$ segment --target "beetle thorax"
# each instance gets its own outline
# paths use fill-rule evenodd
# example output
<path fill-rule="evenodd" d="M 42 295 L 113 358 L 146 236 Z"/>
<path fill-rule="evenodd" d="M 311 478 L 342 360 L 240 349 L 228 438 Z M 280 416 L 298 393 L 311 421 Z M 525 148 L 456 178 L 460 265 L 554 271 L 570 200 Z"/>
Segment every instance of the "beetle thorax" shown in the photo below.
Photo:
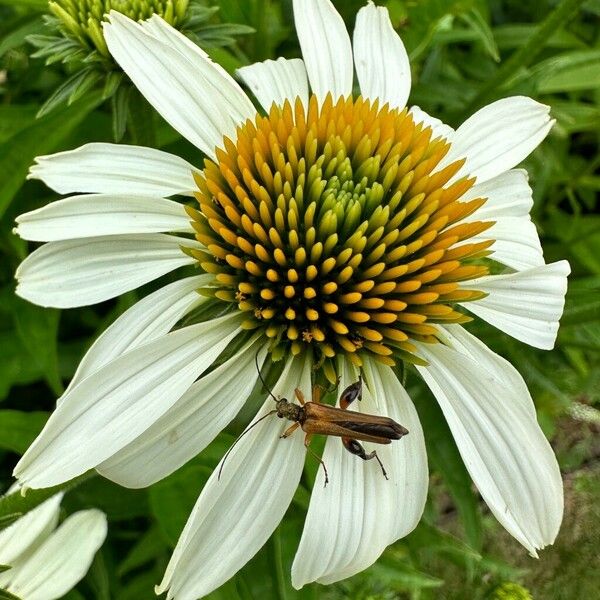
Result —
<path fill-rule="evenodd" d="M 290 403 L 287 399 L 283 398 L 279 400 L 278 399 L 276 407 L 278 417 L 287 419 L 288 420 L 302 423 L 305 419 L 305 415 L 304 408 L 295 404 Z"/>

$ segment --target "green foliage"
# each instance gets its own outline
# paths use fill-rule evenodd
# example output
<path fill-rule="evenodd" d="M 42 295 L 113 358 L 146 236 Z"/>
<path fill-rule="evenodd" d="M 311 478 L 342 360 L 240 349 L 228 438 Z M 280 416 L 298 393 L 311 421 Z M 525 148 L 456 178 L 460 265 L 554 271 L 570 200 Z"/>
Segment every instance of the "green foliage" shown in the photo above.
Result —
<path fill-rule="evenodd" d="M 310 485 L 301 485 L 281 526 L 260 553 L 229 582 L 210 596 L 212 600 L 263 598 L 305 599 L 503 599 L 592 597 L 578 594 L 577 581 L 595 569 L 585 566 L 597 549 L 597 509 L 588 498 L 597 497 L 597 438 L 600 403 L 600 224 L 598 201 L 600 186 L 600 10 L 597 2 L 538 0 L 526 3 L 509 0 L 387 0 L 386 4 L 411 56 L 413 71 L 411 102 L 455 126 L 484 103 L 515 94 L 527 94 L 549 105 L 557 122 L 550 136 L 526 163 L 535 194 L 533 216 L 541 236 L 547 261 L 568 258 L 573 269 L 556 350 L 549 352 L 534 351 L 483 324 L 475 323 L 470 329 L 519 368 L 532 392 L 541 424 L 557 450 L 566 481 L 567 521 L 562 530 L 578 529 L 580 536 L 558 537 L 556 582 L 530 561 L 517 543 L 505 537 L 477 495 L 437 405 L 408 369 L 408 389 L 416 404 L 426 432 L 432 489 L 424 518 L 413 533 L 387 550 L 377 565 L 333 587 L 307 586 L 298 593 L 290 587 L 289 573 L 308 504 Z M 142 102 L 110 60 L 60 31 L 56 18 L 44 19 L 46 0 L 0 0 L 0 245 L 3 255 L 0 271 L 0 490 L 10 487 L 12 467 L 42 427 L 82 355 L 97 335 L 138 297 L 133 293 L 103 305 L 62 312 L 38 308 L 14 297 L 14 270 L 31 248 L 11 234 L 15 216 L 57 198 L 40 183 L 25 180 L 34 156 L 75 147 L 85 142 L 119 140 L 164 148 L 198 162 L 195 151 L 145 105 L 143 111 L 129 111 Z M 63 507 L 67 513 L 96 505 L 109 517 L 109 536 L 85 580 L 66 598 L 116 598 L 120 600 L 150 599 L 199 491 L 222 454 L 249 419 L 259 400 L 256 393 L 237 421 L 202 454 L 169 477 L 145 490 L 125 490 L 97 476 L 84 477 L 68 485 Z M 280 56 L 299 56 L 289 0 L 216 0 L 191 3 L 184 31 L 230 71 L 243 64 Z M 0 528 L 5 527 L 58 490 L 52 489 L 0 497 Z M 335 1 L 350 29 L 362 0 Z M 318 465 L 308 462 L 306 481 L 311 481 Z M 14 598 L 1 590 L 0 598 Z"/>

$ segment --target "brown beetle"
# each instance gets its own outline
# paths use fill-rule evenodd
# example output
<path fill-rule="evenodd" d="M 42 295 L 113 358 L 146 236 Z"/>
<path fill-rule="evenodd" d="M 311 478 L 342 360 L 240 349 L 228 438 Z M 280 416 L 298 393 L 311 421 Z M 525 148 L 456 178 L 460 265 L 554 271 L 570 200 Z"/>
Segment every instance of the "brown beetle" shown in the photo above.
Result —
<path fill-rule="evenodd" d="M 275 408 L 248 427 L 234 444 L 253 427 L 266 418 L 274 414 L 293 423 L 280 437 L 286 438 L 299 428 L 306 432 L 304 445 L 322 465 L 325 475 L 325 486 L 329 480 L 325 464 L 309 447 L 313 435 L 317 434 L 341 437 L 344 447 L 351 453 L 364 460 L 376 459 L 382 470 L 383 475 L 387 480 L 387 473 L 375 450 L 367 454 L 364 448 L 358 440 L 380 444 L 389 444 L 409 433 L 407 429 L 390 418 L 348 410 L 349 405 L 356 399 L 360 400 L 362 396 L 362 378 L 345 389 L 341 395 L 338 408 L 321 403 L 322 388 L 318 385 L 314 386 L 311 401 L 307 401 L 299 388 L 295 388 L 295 395 L 300 405 L 296 404 L 284 398 L 276 398 L 266 385 L 257 363 L 259 377 L 276 404 Z M 221 464 L 219 477 L 227 456 L 233 447 L 232 445 Z"/>

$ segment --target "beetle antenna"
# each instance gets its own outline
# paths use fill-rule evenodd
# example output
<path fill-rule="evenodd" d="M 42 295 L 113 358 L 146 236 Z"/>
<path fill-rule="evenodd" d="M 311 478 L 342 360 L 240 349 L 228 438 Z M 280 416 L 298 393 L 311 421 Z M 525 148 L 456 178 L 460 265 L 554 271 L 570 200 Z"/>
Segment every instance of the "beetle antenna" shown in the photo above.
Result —
<path fill-rule="evenodd" d="M 224 456 L 221 462 L 218 474 L 218 480 L 220 480 L 221 473 L 226 460 L 229 455 L 238 442 L 240 441 L 242 437 L 262 421 L 268 417 L 276 413 L 278 411 L 275 409 L 266 414 L 250 425 L 241 433 L 228 450 Z"/>
<path fill-rule="evenodd" d="M 260 350 L 256 352 L 255 358 L 255 362 L 258 374 L 259 377 L 263 385 L 267 390 L 275 402 L 278 402 L 278 400 L 274 395 L 268 386 L 263 378 L 259 367 L 258 360 L 258 354 Z"/>

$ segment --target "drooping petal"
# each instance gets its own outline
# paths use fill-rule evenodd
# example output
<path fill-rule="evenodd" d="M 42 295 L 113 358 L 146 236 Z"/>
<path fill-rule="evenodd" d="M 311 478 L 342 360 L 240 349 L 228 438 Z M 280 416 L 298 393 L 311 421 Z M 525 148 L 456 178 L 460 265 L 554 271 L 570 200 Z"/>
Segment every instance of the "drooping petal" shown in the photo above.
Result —
<path fill-rule="evenodd" d="M 94 304 L 117 296 L 140 286 L 182 266 L 194 263 L 195 259 L 184 253 L 180 247 L 200 247 L 194 240 L 163 234 L 135 234 L 48 242 L 30 254 L 19 266 L 15 275 L 18 281 L 16 293 L 25 299 L 42 306 L 65 308 Z"/>
<path fill-rule="evenodd" d="M 98 337 L 80 362 L 76 372 L 69 385 L 67 392 L 88 376 L 113 360 L 129 351 L 168 333 L 171 329 L 183 316 L 203 302 L 205 298 L 197 293 L 197 290 L 208 284 L 213 280 L 212 276 L 206 274 L 180 280 L 165 286 L 142 299 L 125 312 Z"/>
<path fill-rule="evenodd" d="M 186 138 L 211 158 L 215 158 L 215 147 L 222 145 L 223 135 L 234 136 L 236 123 L 234 116 L 226 111 L 229 107 L 225 100 L 227 96 L 220 71 L 212 69 L 213 78 L 208 72 L 207 65 L 198 61 L 192 62 L 179 49 L 146 32 L 142 26 L 113 10 L 110 14 L 110 23 L 104 23 L 104 36 L 111 54 L 130 78 L 134 84 L 161 116 Z M 245 107 L 236 105 L 237 111 L 243 112 Z"/>
<path fill-rule="evenodd" d="M 293 5 L 295 25 L 310 85 L 319 102 L 323 101 L 330 92 L 335 102 L 340 96 L 347 96 L 352 93 L 353 70 L 352 49 L 349 36 L 342 18 L 336 10 L 330 0 L 294 0 Z"/>
<path fill-rule="evenodd" d="M 43 542 L 37 550 L 21 564 L 6 572 L 11 579 L 7 590 L 27 600 L 54 600 L 62 597 L 82 579 L 89 569 L 95 554 L 105 540 L 107 529 L 106 516 L 96 508 L 75 513 L 65 520 L 57 530 Z"/>
<path fill-rule="evenodd" d="M 293 107 L 296 97 L 300 98 L 303 105 L 308 107 L 308 83 L 306 69 L 301 59 L 286 59 L 281 57 L 276 60 L 268 60 L 239 68 L 236 72 L 253 93 L 263 108 L 268 112 L 273 103 L 280 106 L 288 99 Z"/>
<path fill-rule="evenodd" d="M 44 242 L 112 235 L 163 232 L 193 232 L 189 219 L 182 205 L 174 201 L 153 197 L 107 194 L 87 194 L 71 197 L 48 204 L 41 208 L 21 215 L 16 219 L 17 225 L 14 232 L 24 239 L 34 241 Z"/>
<path fill-rule="evenodd" d="M 553 542 L 559 529 L 563 511 L 562 479 L 556 459 L 533 414 L 531 400 L 518 373 L 513 368 L 511 377 L 505 377 L 505 371 L 511 367 L 506 362 L 496 373 L 493 369 L 493 353 L 482 344 L 471 341 L 469 334 L 460 335 L 460 342 L 454 346 L 452 339 L 453 332 L 461 329 L 459 325 L 444 328 L 447 340 L 453 347 L 442 344 L 418 344 L 419 352 L 430 364 L 426 367 L 417 367 L 421 375 L 439 402 L 469 473 L 490 509 L 501 524 L 535 556 L 537 550 Z"/>
<path fill-rule="evenodd" d="M 471 312 L 508 334 L 523 342 L 538 348 L 550 350 L 554 347 L 559 325 L 559 320 L 563 311 L 567 286 L 567 277 L 570 272 L 569 263 L 565 260 L 510 274 L 489 276 L 465 283 L 464 288 L 484 291 L 489 295 L 481 300 L 462 304 Z"/>
<path fill-rule="evenodd" d="M 467 243 L 473 243 L 493 239 L 494 243 L 490 249 L 492 253 L 490 257 L 496 261 L 518 271 L 534 268 L 545 264 L 542 247 L 536 227 L 529 217 L 498 217 L 493 225 L 485 231 L 470 238 Z M 465 221 L 479 220 L 475 215 Z"/>
<path fill-rule="evenodd" d="M 535 406 L 525 382 L 520 374 L 512 364 L 501 356 L 492 351 L 478 338 L 459 325 L 447 325 L 440 329 L 437 335 L 443 343 L 460 353 L 475 360 L 478 364 L 480 369 L 487 371 L 489 377 L 499 379 L 505 382 L 508 387 L 513 390 L 512 398 L 516 402 L 520 402 L 523 408 L 533 419 L 537 419 Z"/>
<path fill-rule="evenodd" d="M 61 194 L 74 193 L 100 193 L 157 196 L 169 196 L 177 194 L 191 195 L 197 187 L 193 178 L 194 167 L 182 158 L 157 149 L 120 144 L 98 143 L 89 143 L 74 150 L 66 151 L 44 156 L 38 156 L 28 175 L 28 179 L 40 179 L 48 186 Z"/>
<path fill-rule="evenodd" d="M 381 107 L 387 103 L 393 108 L 404 109 L 411 89 L 411 76 L 409 59 L 403 43 L 391 24 L 387 8 L 369 3 L 360 9 L 356 18 L 356 24 L 353 36 L 353 47 L 356 70 L 362 96 L 371 100 L 379 99 Z"/>
<path fill-rule="evenodd" d="M 461 201 L 468 201 L 479 198 L 488 198 L 484 204 L 472 214 L 472 220 L 498 219 L 504 217 L 524 217 L 528 216 L 533 205 L 532 189 L 529 185 L 527 171 L 523 169 L 512 169 L 482 183 L 475 184 L 461 197 Z"/>
<path fill-rule="evenodd" d="M 12 565 L 29 550 L 43 541 L 55 528 L 58 522 L 60 506 L 63 496 L 62 492 L 51 497 L 30 511 L 0 532 L 0 565 Z"/>
<path fill-rule="evenodd" d="M 478 183 L 486 181 L 516 166 L 534 150 L 548 134 L 554 122 L 549 115 L 549 107 L 524 96 L 515 96 L 496 101 L 479 110 L 462 124 L 455 132 L 450 150 L 438 166 L 439 169 L 457 160 L 465 158 L 466 162 L 456 175 L 455 179 L 463 176 L 476 177 Z"/>
<path fill-rule="evenodd" d="M 299 481 L 304 463 L 303 435 L 298 432 L 283 440 L 279 437 L 288 425 L 272 414 L 242 436 L 224 462 L 219 478 L 219 468 L 212 474 L 201 494 L 180 537 L 162 582 L 155 591 L 159 594 L 168 590 L 167 599 L 201 598 L 226 581 L 254 555 L 272 534 L 289 506 Z M 276 396 L 293 398 L 294 388 L 310 389 L 310 360 L 289 359 L 273 391 Z M 257 415 L 257 420 L 274 408 L 273 400 L 269 398 Z"/>
<path fill-rule="evenodd" d="M 97 470 L 104 476 L 121 485 L 132 488 L 146 487 L 167 476 L 202 451 L 235 416 L 244 405 L 258 378 L 255 363 L 257 346 L 255 338 L 227 361 L 194 383 L 182 397 L 158 420 L 137 438 L 102 464 Z M 264 346 L 257 358 L 261 365 L 266 351 Z"/>
<path fill-rule="evenodd" d="M 71 479 L 98 465 L 128 444 L 161 417 L 185 392 L 198 376 L 208 368 L 239 330 L 240 316 L 235 314 L 184 328 L 152 341 L 117 358 L 83 380 L 66 395 L 51 416 L 43 430 L 17 464 L 15 475 L 21 483 L 30 487 L 48 487 Z"/>
<path fill-rule="evenodd" d="M 324 488 L 324 472 L 320 470 L 314 484 L 304 530 L 292 569 L 292 584 L 297 589 L 310 582 L 331 583 L 348 577 L 370 566 L 381 554 L 387 546 L 408 533 L 416 526 L 422 514 L 427 494 L 428 472 L 423 434 L 415 407 L 390 368 L 368 359 L 364 367 L 365 383 L 362 402 L 351 410 L 391 417 L 409 430 L 409 435 L 386 446 L 364 443 L 367 452 L 375 448 L 387 472 L 389 480 L 385 479 L 376 460 L 365 462 L 348 452 L 338 438 L 329 437 L 322 457 L 329 473 L 329 484 Z M 343 389 L 359 377 L 351 366 L 345 365 L 339 387 Z"/>
<path fill-rule="evenodd" d="M 231 75 L 219 64 L 213 61 L 205 51 L 175 28 L 171 26 L 156 13 L 150 19 L 140 22 L 140 27 L 161 41 L 179 51 L 202 75 L 206 82 L 214 88 L 214 93 L 223 112 L 234 120 L 237 125 L 249 119 L 253 119 L 256 114 L 256 110 L 249 98 Z"/>
<path fill-rule="evenodd" d="M 410 108 L 409 113 L 417 125 L 423 123 L 432 129 L 432 140 L 438 137 L 442 137 L 451 141 L 454 134 L 454 129 L 444 123 L 439 119 L 430 115 L 424 111 L 417 105 L 414 105 Z"/>

